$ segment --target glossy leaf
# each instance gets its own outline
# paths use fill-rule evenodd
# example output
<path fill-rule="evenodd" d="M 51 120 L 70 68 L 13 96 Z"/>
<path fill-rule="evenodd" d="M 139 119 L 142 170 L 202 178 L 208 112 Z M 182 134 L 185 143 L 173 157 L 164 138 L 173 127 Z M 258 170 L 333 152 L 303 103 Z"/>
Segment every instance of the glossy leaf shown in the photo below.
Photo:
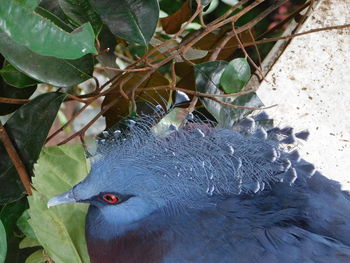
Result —
<path fill-rule="evenodd" d="M 131 42 L 135 42 L 144 46 L 147 46 L 155 31 L 159 15 L 159 9 L 158 0 L 117 0 L 119 1 L 111 0 L 91 0 L 91 5 L 92 4 L 104 23 L 108 26 L 112 33 Z"/>
<path fill-rule="evenodd" d="M 102 26 L 102 22 L 99 16 L 95 11 L 88 0 L 58 0 L 60 6 L 66 15 L 75 22 L 79 26 L 85 23 L 90 22 L 94 30 L 95 34 L 98 34 L 100 31 Z"/>
<path fill-rule="evenodd" d="M 196 87 L 197 91 L 204 93 L 213 94 L 225 94 L 219 89 L 220 85 L 220 80 L 223 73 L 228 63 L 224 61 L 213 61 L 195 65 L 195 71 Z M 201 98 L 201 101 L 210 114 L 217 120 L 219 127 L 230 128 L 234 125 L 233 124 L 241 119 L 245 116 L 252 112 L 252 110 L 242 109 L 235 109 L 221 104 L 212 100 L 205 98 Z M 228 104 L 252 107 L 259 107 L 264 105 L 262 103 L 255 93 L 249 93 L 251 94 L 244 95 L 237 97 L 218 97 L 216 98 Z"/>
<path fill-rule="evenodd" d="M 47 147 L 43 149 L 35 169 L 35 177 L 33 177 L 33 185 L 37 191 L 34 191 L 32 196 L 28 197 L 30 208 L 29 212 L 31 217 L 29 221 L 40 243 L 51 258 L 57 263 L 66 263 L 68 262 L 81 263 L 89 262 L 86 246 L 84 224 L 85 226 L 85 216 L 87 212 L 88 205 L 79 203 L 47 208 L 47 203 L 48 199 L 69 189 L 84 178 L 87 174 L 89 170 L 89 166 L 86 160 L 84 151 L 82 145 L 66 145 L 58 147 Z"/>
<path fill-rule="evenodd" d="M 8 83 L 4 82 L 2 78 L 0 76 L 0 97 L 18 99 L 27 99 L 35 92 L 36 88 L 36 86 L 24 88 L 16 88 L 7 84 Z M 21 105 L 22 104 L 16 104 L 0 103 L 0 116 L 2 115 L 6 115 L 11 113 L 18 109 Z"/>
<path fill-rule="evenodd" d="M 116 37 L 110 32 L 109 28 L 105 25 L 103 25 L 98 37 L 100 44 L 100 49 L 103 50 L 107 50 L 108 48 L 108 52 L 104 52 L 104 53 L 96 57 L 99 62 L 104 66 L 116 68 L 116 61 L 117 57 L 114 51 L 117 44 Z M 116 75 L 116 72 L 112 70 L 105 70 L 107 74 L 108 77 L 111 78 Z"/>
<path fill-rule="evenodd" d="M 67 16 L 63 11 L 59 5 L 59 1 L 57 0 L 41 0 L 39 6 L 53 14 L 58 17 L 63 21 L 68 22 L 67 20 Z"/>
<path fill-rule="evenodd" d="M 0 263 L 4 263 L 6 258 L 7 250 L 7 242 L 6 233 L 5 229 L 1 220 L 0 221 Z"/>
<path fill-rule="evenodd" d="M 67 60 L 44 56 L 34 53 L 24 46 L 18 44 L 12 40 L 4 33 L 0 33 L 0 52 L 6 59 L 8 61 L 19 70 L 23 72 L 32 78 L 44 83 L 59 87 L 70 87 L 80 83 L 88 79 L 92 76 L 93 66 L 92 56 L 88 55 L 76 60 Z"/>
<path fill-rule="evenodd" d="M 195 65 L 195 74 L 196 90 L 203 93 L 214 94 L 223 94 L 223 92 L 219 89 L 220 81 L 221 76 L 225 69 L 228 63 L 225 61 L 214 61 Z M 200 98 L 201 101 L 205 107 L 214 118 L 220 123 L 226 121 L 222 117 L 223 106 L 218 103 L 206 98 Z"/>
<path fill-rule="evenodd" d="M 6 64 L 0 71 L 0 74 L 6 83 L 17 88 L 23 88 L 32 86 L 37 84 L 38 82 L 19 71 L 14 67 L 10 64 Z"/>
<path fill-rule="evenodd" d="M 221 77 L 220 82 L 220 83 L 222 87 L 226 93 L 235 93 L 241 91 L 245 85 L 249 80 L 251 76 L 251 70 L 249 64 L 245 58 L 237 58 L 233 60 L 226 66 L 226 67 Z"/>
<path fill-rule="evenodd" d="M 55 14 L 40 6 L 38 6 L 35 10 L 36 13 L 43 17 L 48 19 L 56 25 L 65 31 L 70 33 L 71 32 L 75 29 L 69 25 L 59 17 L 55 15 Z"/>
<path fill-rule="evenodd" d="M 168 14 L 172 14 L 176 12 L 176 11 L 180 9 L 183 3 L 183 0 L 161 0 L 160 2 L 159 0 L 160 9 L 164 12 Z"/>
<path fill-rule="evenodd" d="M 97 54 L 94 44 L 95 36 L 92 28 L 90 24 L 85 24 L 71 33 L 65 32 L 50 21 L 42 17 L 33 11 L 18 4 L 14 1 L 10 0 L 2 0 L 0 7 L 0 30 L 4 32 L 13 40 L 18 44 L 23 45 L 35 52 L 45 56 L 53 56 L 59 58 L 72 59 L 76 59 L 90 53 Z"/>
<path fill-rule="evenodd" d="M 33 165 L 36 161 L 61 104 L 67 94 L 59 93 L 47 93 L 37 97 L 17 110 L 11 118 L 7 122 L 5 126 L 8 133 L 16 147 L 29 173 L 31 173 Z M 7 154 L 2 144 L 0 146 L 0 165 L 2 168 L 0 171 L 0 185 L 2 186 L 0 189 L 0 204 L 2 204 L 15 201 L 23 196 L 24 193 L 23 186 L 12 163 Z"/>

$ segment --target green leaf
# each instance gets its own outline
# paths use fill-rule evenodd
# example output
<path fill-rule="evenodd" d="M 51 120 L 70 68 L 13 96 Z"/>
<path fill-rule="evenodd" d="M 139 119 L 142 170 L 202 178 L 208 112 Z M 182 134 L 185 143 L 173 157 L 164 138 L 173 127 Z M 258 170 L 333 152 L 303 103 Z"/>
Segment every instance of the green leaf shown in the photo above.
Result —
<path fill-rule="evenodd" d="M 7 252 L 6 263 L 23 263 L 30 253 L 34 252 L 32 248 L 23 249 L 19 250 L 19 243 L 23 237 L 20 233 L 16 226 L 16 222 L 23 212 L 27 207 L 27 198 L 23 198 L 16 202 L 10 204 L 4 205 L 0 211 L 0 218 L 6 230 L 7 238 Z"/>
<path fill-rule="evenodd" d="M 36 86 L 24 88 L 16 88 L 12 86 L 11 86 L 4 81 L 2 77 L 2 74 L 0 72 L 0 97 L 8 98 L 21 99 L 26 99 L 30 97 L 34 92 L 36 90 Z M 21 105 L 22 104 L 14 104 L 0 103 L 0 116 L 2 115 L 6 115 L 13 112 L 18 109 Z M 0 56 L 0 64 L 3 64 L 3 59 L 1 55 Z"/>
<path fill-rule="evenodd" d="M 19 200 L 19 201 L 9 204 L 3 206 L 0 212 L 0 219 L 2 222 L 6 230 L 9 240 L 11 236 L 15 236 L 14 232 L 16 228 L 16 222 L 23 212 L 27 207 L 27 200 L 23 199 Z"/>
<path fill-rule="evenodd" d="M 0 74 L 6 83 L 17 88 L 23 88 L 32 86 L 38 84 L 38 82 L 19 71 L 14 67 L 10 64 L 6 64 L 0 71 Z"/>
<path fill-rule="evenodd" d="M 64 30 L 64 31 L 71 32 L 75 29 L 69 25 L 59 17 L 55 15 L 55 14 L 40 6 L 38 6 L 35 10 L 36 13 L 43 17 L 48 19 L 60 28 Z"/>
<path fill-rule="evenodd" d="M 219 89 L 221 77 L 228 63 L 225 61 L 214 61 L 195 65 L 195 72 L 196 90 L 203 93 L 212 94 L 225 94 Z M 242 109 L 235 109 L 221 104 L 207 98 L 200 98 L 201 101 L 210 114 L 218 121 L 218 127 L 231 128 L 232 125 L 253 111 L 252 110 Z M 264 105 L 262 103 L 255 93 L 250 93 L 237 97 L 217 97 L 217 99 L 230 104 L 251 107 L 259 107 Z"/>
<path fill-rule="evenodd" d="M 205 6 L 211 3 L 213 1 L 211 0 L 201 0 L 201 4 Z"/>
<path fill-rule="evenodd" d="M 7 122 L 5 126 L 8 133 L 16 147 L 29 173 L 31 173 L 33 165 L 39 156 L 42 147 L 62 102 L 65 98 L 67 94 L 59 93 L 47 93 L 37 97 L 17 110 Z M 0 144 L 0 165 L 2 169 L 0 171 L 0 185 L 2 186 L 0 189 L 0 204 L 2 204 L 15 201 L 23 196 L 24 192 L 22 184 L 13 165 L 6 152 L 2 144 Z"/>
<path fill-rule="evenodd" d="M 92 28 L 90 24 L 85 24 L 71 33 L 65 32 L 50 21 L 42 17 L 33 11 L 18 4 L 12 0 L 2 0 L 0 7 L 0 29 L 18 44 L 22 44 L 34 52 L 38 53 L 45 56 L 53 56 L 59 58 L 72 59 L 76 59 L 90 53 L 97 54 L 94 44 L 95 36 Z"/>
<path fill-rule="evenodd" d="M 31 51 L 27 48 L 25 46 L 19 45 L 8 37 L 5 33 L 0 33 L 0 52 L 6 59 L 8 61 L 19 70 L 26 74 L 32 78 L 44 83 L 59 87 L 70 87 L 80 83 L 88 79 L 92 76 L 93 66 L 92 56 L 88 55 L 76 60 L 65 60 L 52 57 L 42 56 Z"/>
<path fill-rule="evenodd" d="M 40 3 L 40 7 L 41 7 L 46 10 L 58 17 L 66 23 L 68 22 L 67 19 L 67 17 L 59 5 L 59 4 L 58 0 L 53 0 L 55 1 L 49 0 L 41 0 Z"/>
<path fill-rule="evenodd" d="M 0 263 L 4 263 L 6 258 L 7 250 L 7 243 L 6 232 L 1 220 L 0 221 Z"/>
<path fill-rule="evenodd" d="M 45 257 L 44 250 L 42 249 L 36 251 L 32 254 L 26 259 L 25 263 L 45 263 L 47 262 L 47 258 Z"/>
<path fill-rule="evenodd" d="M 13 0 L 15 1 L 22 6 L 27 8 L 33 10 L 37 7 L 40 2 L 40 0 Z"/>
<path fill-rule="evenodd" d="M 17 225 L 20 230 L 28 237 L 32 238 L 36 238 L 35 234 L 32 229 L 28 222 L 29 218 L 30 218 L 28 210 L 25 210 L 18 220 L 17 221 Z"/>
<path fill-rule="evenodd" d="M 92 4 L 104 23 L 108 26 L 113 34 L 132 42 L 135 42 L 144 46 L 147 46 L 155 31 L 157 25 L 159 14 L 159 9 L 158 0 L 117 0 L 119 1 L 111 0 L 91 0 L 91 4 Z"/>
<path fill-rule="evenodd" d="M 182 7 L 183 1 L 181 0 L 161 0 L 160 2 L 159 0 L 160 9 L 169 15 L 174 13 Z"/>
<path fill-rule="evenodd" d="M 246 94 L 238 97 L 234 100 L 232 104 L 234 105 L 238 105 L 243 106 L 256 108 L 264 106 L 264 105 L 260 99 L 255 92 L 251 92 L 251 93 Z M 241 108 L 243 109 L 234 109 L 233 114 L 234 115 L 230 118 L 236 122 L 244 118 L 248 115 L 253 112 L 253 110 L 247 109 Z"/>
<path fill-rule="evenodd" d="M 40 243 L 51 258 L 57 263 L 64 263 L 71 262 L 78 263 L 89 262 L 89 258 L 87 252 L 84 226 L 88 205 L 79 203 L 64 205 L 50 208 L 46 208 L 48 199 L 69 189 L 84 178 L 87 174 L 89 170 L 89 166 L 86 160 L 84 151 L 82 145 L 64 145 L 57 147 L 47 147 L 43 149 L 35 169 L 35 176 L 33 179 L 33 185 L 37 191 L 34 191 L 32 196 L 28 197 L 30 208 L 29 212 L 31 218 L 29 222 L 33 229 Z"/>
<path fill-rule="evenodd" d="M 247 61 L 247 59 L 243 58 L 237 58 L 233 60 L 232 60 L 226 67 L 221 77 L 220 82 L 221 85 L 226 93 L 235 93 L 241 91 L 245 85 L 249 80 L 251 76 L 251 72 L 250 67 Z"/>
<path fill-rule="evenodd" d="M 179 128 L 183 123 L 185 119 L 188 114 L 188 110 L 184 108 L 181 108 L 177 107 L 172 110 L 167 114 L 153 127 L 152 126 L 152 131 L 156 134 L 161 137 L 165 137 L 175 131 L 170 128 L 171 126 L 174 128 Z"/>
<path fill-rule="evenodd" d="M 36 247 L 40 246 L 40 244 L 36 238 L 25 237 L 19 244 L 19 247 L 20 249 L 32 247 Z"/>
<path fill-rule="evenodd" d="M 214 3 L 215 5 L 215 9 L 218 4 L 218 1 L 216 0 L 213 1 L 214 0 L 200 0 L 201 4 L 205 7 L 207 6 L 213 2 L 211 1 L 216 2 Z M 197 0 L 191 0 L 190 3 L 190 8 L 194 11 L 198 7 L 197 2 Z M 210 6 L 204 9 L 204 12 L 208 11 L 209 8 L 210 10 Z"/>
<path fill-rule="evenodd" d="M 1 78 L 0 79 L 0 97 L 10 98 L 17 99 L 28 99 L 35 91 L 37 87 L 36 86 L 24 88 L 16 88 L 7 84 L 3 82 Z M 18 109 L 22 105 L 20 104 L 16 104 L 0 103 L 0 116 L 2 115 L 6 115 L 11 113 Z"/>
<path fill-rule="evenodd" d="M 115 48 L 117 44 L 116 37 L 110 32 L 109 28 L 105 25 L 104 24 L 99 34 L 98 38 L 100 42 L 100 49 L 102 50 L 106 50 L 108 49 L 109 51 L 102 54 L 96 57 L 99 63 L 100 62 L 103 66 L 112 67 L 116 68 L 116 61 L 117 57 L 115 54 Z M 110 79 L 116 75 L 116 72 L 111 70 L 105 70 L 107 74 Z"/>
<path fill-rule="evenodd" d="M 195 74 L 196 90 L 203 93 L 214 94 L 223 94 L 223 92 L 219 90 L 219 85 L 221 76 L 225 69 L 228 63 L 225 61 L 214 61 L 198 64 L 195 67 Z M 224 119 L 221 118 L 221 113 L 223 109 L 222 105 L 209 99 L 205 98 L 199 98 L 205 107 L 214 118 L 220 123 L 224 122 Z"/>
<path fill-rule="evenodd" d="M 58 0 L 60 6 L 66 15 L 72 20 L 79 26 L 85 23 L 90 22 L 93 28 L 96 35 L 100 32 L 102 26 L 102 22 L 101 19 L 97 13 L 96 13 L 88 0 Z"/>

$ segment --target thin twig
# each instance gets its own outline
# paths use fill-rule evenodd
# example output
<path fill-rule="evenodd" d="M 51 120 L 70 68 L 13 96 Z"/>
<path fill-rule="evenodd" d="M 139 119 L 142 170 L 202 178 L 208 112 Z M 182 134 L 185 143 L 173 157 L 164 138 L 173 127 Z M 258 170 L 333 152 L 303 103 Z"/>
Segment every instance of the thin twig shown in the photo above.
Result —
<path fill-rule="evenodd" d="M 227 32 L 223 38 L 219 41 L 217 43 L 213 50 L 214 50 L 209 59 L 209 61 L 213 61 L 217 59 L 218 56 L 224 47 L 233 36 L 236 33 L 232 30 L 231 32 Z"/>
<path fill-rule="evenodd" d="M 132 69 L 127 69 L 129 68 L 123 69 L 116 68 L 104 66 L 102 67 L 95 67 L 95 69 L 100 70 L 110 70 L 120 72 L 139 72 L 146 71 L 152 69 L 152 67 L 147 67 Z"/>
<path fill-rule="evenodd" d="M 272 106 L 260 107 L 252 107 L 237 105 L 232 104 L 228 103 L 225 102 L 220 100 L 213 97 L 210 97 L 212 98 L 208 98 L 223 105 L 231 108 L 237 109 L 241 109 L 256 110 L 262 110 L 271 108 L 277 106 L 277 104 L 271 105 Z"/>
<path fill-rule="evenodd" d="M 255 44 L 259 44 L 272 42 L 280 40 L 290 39 L 308 34 L 325 31 L 334 30 L 338 30 L 346 28 L 350 28 L 350 24 L 343 24 L 345 25 L 329 26 L 331 27 L 319 28 L 310 30 L 299 33 L 293 34 L 293 35 L 277 37 L 260 40 L 258 41 L 245 43 L 243 44 L 245 47 L 252 46 Z M 224 49 L 238 47 L 238 45 L 231 45 L 233 46 L 228 46 L 222 49 Z"/>
<path fill-rule="evenodd" d="M 47 138 L 45 143 L 47 143 L 54 137 L 61 132 L 67 127 L 90 105 L 95 101 L 92 99 L 91 99 L 75 114 L 64 124 L 54 132 Z"/>
<path fill-rule="evenodd" d="M 2 142 L 13 164 L 28 195 L 32 194 L 31 186 L 29 176 L 26 170 L 25 166 L 16 150 L 7 133 L 5 128 L 0 121 L 0 139 Z"/>
<path fill-rule="evenodd" d="M 172 83 L 168 85 L 155 87 L 139 88 L 159 68 L 177 57 L 182 57 L 191 47 L 208 34 L 229 23 L 233 23 L 243 15 L 262 3 L 267 0 L 257 0 L 253 2 L 234 15 L 230 16 L 235 9 L 246 4 L 250 0 L 243 0 L 233 7 L 222 16 L 208 24 L 203 28 L 195 32 L 184 38 L 182 42 L 177 46 L 169 49 L 157 55 L 151 56 L 162 47 L 167 46 L 169 42 L 180 37 L 189 24 L 198 17 L 200 18 L 203 8 L 199 0 L 195 0 L 199 3 L 196 10 L 192 16 L 170 40 L 166 41 L 159 45 L 154 47 L 143 56 L 123 70 L 105 67 L 102 68 L 118 71 L 117 75 L 106 83 L 99 89 L 94 92 L 82 96 L 78 96 L 78 99 L 89 98 L 84 106 L 72 119 L 76 118 L 86 107 L 99 98 L 108 94 L 118 88 L 117 92 L 119 92 L 125 99 L 130 100 L 134 105 L 136 92 L 146 90 L 158 90 L 162 89 L 169 90 L 180 90 L 192 95 L 196 98 L 199 97 L 205 97 L 232 108 L 261 109 L 261 108 L 248 107 L 230 104 L 222 101 L 216 98 L 223 97 L 232 97 L 250 93 L 256 90 L 245 91 L 233 94 L 206 94 L 186 89 L 176 88 L 176 78 L 175 69 L 172 64 Z M 214 50 L 215 54 L 211 54 L 211 59 L 216 59 L 221 50 L 232 47 L 225 46 L 230 38 L 236 35 L 239 43 L 235 47 L 241 47 L 246 56 L 251 60 L 244 49 L 248 43 L 242 43 L 239 38 L 239 34 L 246 30 L 250 30 L 259 22 L 274 10 L 287 2 L 287 0 L 277 0 L 252 20 L 241 27 L 233 30 L 231 36 L 225 36 L 218 45 L 219 48 Z M 103 114 L 117 103 L 116 99 L 102 109 L 100 113 L 79 131 L 60 143 L 66 142 L 77 136 L 83 136 L 88 128 Z M 124 91 L 125 84 L 134 77 L 137 72 L 147 72 L 136 83 L 132 83 L 128 89 Z M 254 41 L 249 44 L 255 46 L 260 43 L 253 38 Z M 110 87 L 101 92 L 110 82 Z M 52 136 L 61 131 L 62 126 L 59 131 L 56 131 Z M 184 60 L 184 61 L 193 65 L 190 61 Z M 258 70 L 260 69 L 253 63 Z"/>
<path fill-rule="evenodd" d="M 262 61 L 261 57 L 260 52 L 256 44 L 255 44 L 254 45 L 254 47 L 257 54 L 259 66 L 259 71 L 262 75 L 263 79 L 264 77 L 264 73 L 263 73 L 261 65 L 262 65 Z M 253 41 L 255 43 L 255 41 L 253 34 L 251 30 L 251 29 L 248 30 L 250 37 Z"/>
<path fill-rule="evenodd" d="M 168 90 L 181 91 L 194 96 L 201 97 L 205 97 L 209 98 L 214 97 L 221 97 L 225 98 L 230 97 L 235 97 L 248 94 L 257 91 L 254 89 L 234 93 L 226 94 L 211 94 L 203 93 L 191 90 L 175 87 L 174 87 L 171 85 L 163 85 L 165 86 L 161 86 L 142 88 L 138 88 L 139 91 L 154 90 Z"/>
<path fill-rule="evenodd" d="M 240 48 L 243 52 L 245 55 L 245 56 L 250 62 L 253 66 L 261 75 L 263 74 L 260 70 L 260 69 L 256 64 L 252 58 L 250 57 L 243 44 L 233 25 L 233 27 L 232 31 L 234 32 L 236 39 L 239 44 Z"/>
<path fill-rule="evenodd" d="M 87 101 L 80 98 L 71 94 L 67 94 L 68 101 L 69 100 L 73 100 L 86 104 L 87 102 Z"/>
<path fill-rule="evenodd" d="M 29 102 L 31 100 L 27 99 L 17 99 L 2 97 L 0 97 L 0 103 L 15 104 L 24 104 Z"/>
<path fill-rule="evenodd" d="M 250 1 L 251 0 L 244 0 L 240 1 L 236 4 L 234 5 L 221 16 L 208 24 L 207 26 L 211 26 L 225 19 L 233 13 L 233 11 L 234 11 Z"/>
<path fill-rule="evenodd" d="M 186 53 L 190 47 L 191 47 L 206 35 L 219 28 L 226 24 L 235 22 L 242 16 L 247 13 L 251 10 L 266 0 L 258 0 L 246 7 L 238 13 L 224 20 L 210 26 L 208 25 L 196 38 L 189 42 L 186 46 L 182 48 L 182 53 Z M 265 16 L 260 15 L 255 18 L 254 19 L 237 30 L 237 33 L 240 33 L 251 27 L 257 23 L 266 16 L 273 10 L 278 7 L 274 4 L 268 8 L 269 12 L 262 12 Z M 284 3 L 289 0 L 281 0 L 283 1 L 278 1 Z"/>
<path fill-rule="evenodd" d="M 115 100 L 105 106 L 96 116 L 81 129 L 77 132 L 65 139 L 59 143 L 57 144 L 60 145 L 67 143 L 75 137 L 79 135 L 84 134 L 101 116 L 118 102 L 119 101 Z"/>
<path fill-rule="evenodd" d="M 265 36 L 286 24 L 289 21 L 293 18 L 298 14 L 304 10 L 304 9 L 310 5 L 310 2 L 308 2 L 306 3 L 296 10 L 294 11 L 281 21 L 273 27 L 269 29 L 263 33 L 256 37 L 256 40 L 260 39 Z"/>
<path fill-rule="evenodd" d="M 141 63 L 139 62 L 145 61 L 153 54 L 161 48 L 169 44 L 169 40 L 170 41 L 177 38 L 178 37 L 184 32 L 189 24 L 193 22 L 196 17 L 202 12 L 204 7 L 202 6 L 204 5 L 200 4 L 198 5 L 196 10 L 189 20 L 185 23 L 185 25 L 181 27 L 181 28 L 171 39 L 164 42 L 163 43 L 153 47 L 150 51 L 137 61 L 136 60 L 136 64 Z M 169 51 L 170 50 L 166 51 L 169 52 Z"/>

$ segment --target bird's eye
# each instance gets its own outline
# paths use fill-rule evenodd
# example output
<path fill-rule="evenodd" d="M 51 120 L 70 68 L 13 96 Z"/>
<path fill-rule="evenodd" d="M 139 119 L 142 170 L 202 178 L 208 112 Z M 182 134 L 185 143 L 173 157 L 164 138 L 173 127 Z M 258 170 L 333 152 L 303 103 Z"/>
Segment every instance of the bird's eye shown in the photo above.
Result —
<path fill-rule="evenodd" d="M 112 204 L 118 203 L 119 201 L 118 197 L 113 194 L 104 194 L 103 197 L 104 201 L 105 201 Z"/>

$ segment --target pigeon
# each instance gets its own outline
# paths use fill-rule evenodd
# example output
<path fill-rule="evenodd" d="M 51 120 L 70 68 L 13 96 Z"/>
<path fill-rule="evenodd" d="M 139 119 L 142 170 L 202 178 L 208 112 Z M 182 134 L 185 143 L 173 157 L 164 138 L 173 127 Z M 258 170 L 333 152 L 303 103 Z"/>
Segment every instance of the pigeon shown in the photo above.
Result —
<path fill-rule="evenodd" d="M 293 128 L 264 127 L 262 120 L 267 117 L 262 113 L 252 117 L 247 117 L 230 128 L 219 128 L 209 123 L 192 121 L 180 127 L 169 127 L 169 132 L 159 136 L 141 120 L 133 122 L 129 130 L 109 132 L 110 138 L 100 140 L 99 149 L 92 159 L 91 171 L 85 179 L 68 191 L 49 200 L 48 206 L 77 202 L 89 203 L 85 227 L 88 252 L 92 263 L 241 263 L 301 263 L 325 263 L 350 262 L 350 194 L 342 190 L 339 183 L 323 176 L 313 165 L 302 158 L 297 150 L 300 140 L 306 140 L 309 135 L 307 131 L 294 133 Z"/>

